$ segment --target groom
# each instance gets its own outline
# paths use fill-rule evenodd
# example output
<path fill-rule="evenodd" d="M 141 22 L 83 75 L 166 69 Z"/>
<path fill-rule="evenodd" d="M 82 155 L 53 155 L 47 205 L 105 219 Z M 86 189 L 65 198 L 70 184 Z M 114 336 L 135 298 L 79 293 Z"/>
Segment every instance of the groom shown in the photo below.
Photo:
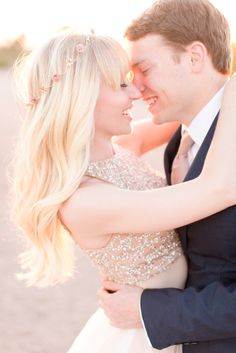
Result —
<path fill-rule="evenodd" d="M 182 124 L 169 143 L 165 152 L 165 164 L 166 176 L 169 183 L 181 182 L 197 177 L 200 173 L 216 127 L 224 86 L 229 76 L 231 57 L 230 41 L 228 24 L 222 14 L 206 0 L 163 0 L 157 2 L 130 25 L 125 34 L 131 44 L 131 60 L 134 72 L 134 82 L 141 91 L 143 99 L 147 101 L 155 123 L 179 120 Z M 114 283 L 105 282 L 106 289 L 100 292 L 100 302 L 113 325 L 123 328 L 144 327 L 151 345 L 156 348 L 162 349 L 171 345 L 183 344 L 183 353 L 236 353 L 236 207 L 231 207 L 223 211 L 202 220 L 178 229 L 183 248 L 188 262 L 188 277 L 185 290 L 171 288 L 142 290 L 136 287 L 124 286 L 113 295 L 108 292 L 117 289 Z M 191 141 L 183 153 L 185 135 Z"/>

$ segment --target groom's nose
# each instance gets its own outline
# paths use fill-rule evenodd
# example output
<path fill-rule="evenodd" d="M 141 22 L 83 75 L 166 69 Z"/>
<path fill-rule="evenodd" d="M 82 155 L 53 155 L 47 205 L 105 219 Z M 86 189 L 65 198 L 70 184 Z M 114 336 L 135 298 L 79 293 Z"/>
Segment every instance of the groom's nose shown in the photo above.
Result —
<path fill-rule="evenodd" d="M 140 76 L 141 75 L 135 74 L 132 83 L 133 81 L 133 83 L 142 95 L 143 91 L 144 93 L 145 87 Z"/>
<path fill-rule="evenodd" d="M 130 87 L 131 89 L 130 96 L 133 100 L 140 99 L 142 95 L 140 91 L 136 85 L 132 82 L 131 86 Z"/>

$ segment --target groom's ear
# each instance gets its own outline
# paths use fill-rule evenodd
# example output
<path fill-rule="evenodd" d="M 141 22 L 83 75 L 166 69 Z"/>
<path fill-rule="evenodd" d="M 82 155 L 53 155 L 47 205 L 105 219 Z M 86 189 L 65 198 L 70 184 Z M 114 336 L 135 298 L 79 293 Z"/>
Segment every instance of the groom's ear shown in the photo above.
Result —
<path fill-rule="evenodd" d="M 191 69 L 192 72 L 195 73 L 201 72 L 203 68 L 206 61 L 207 56 L 208 56 L 206 48 L 203 43 L 196 41 L 194 42 L 193 42 L 186 48 L 189 56 L 189 62 Z"/>

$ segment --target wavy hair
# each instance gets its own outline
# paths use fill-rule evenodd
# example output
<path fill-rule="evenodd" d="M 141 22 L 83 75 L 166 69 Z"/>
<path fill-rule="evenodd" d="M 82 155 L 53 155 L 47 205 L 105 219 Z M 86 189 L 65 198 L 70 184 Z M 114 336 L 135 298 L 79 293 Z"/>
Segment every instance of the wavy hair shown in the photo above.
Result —
<path fill-rule="evenodd" d="M 13 162 L 12 181 L 12 212 L 14 221 L 24 234 L 27 241 L 27 248 L 20 258 L 21 265 L 24 270 L 18 277 L 27 281 L 28 285 L 46 286 L 65 281 L 73 272 L 75 259 L 73 252 L 73 242 L 69 233 L 60 221 L 59 212 L 60 207 L 76 190 L 80 186 L 81 180 L 88 166 L 90 155 L 90 148 L 94 130 L 94 112 L 99 92 L 101 80 L 116 90 L 128 71 L 128 61 L 125 51 L 117 42 L 108 37 L 82 35 L 75 32 L 60 32 L 40 48 L 35 50 L 26 57 L 17 61 L 14 69 L 18 91 L 25 103 L 30 103 L 27 107 L 21 128 Z M 75 49 L 79 46 L 83 49 L 79 52 Z"/>

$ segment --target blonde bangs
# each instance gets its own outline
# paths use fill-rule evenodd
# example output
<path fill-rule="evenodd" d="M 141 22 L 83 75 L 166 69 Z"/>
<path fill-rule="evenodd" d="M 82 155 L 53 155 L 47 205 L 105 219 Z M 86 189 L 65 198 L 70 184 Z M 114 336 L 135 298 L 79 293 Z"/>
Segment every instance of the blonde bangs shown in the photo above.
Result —
<path fill-rule="evenodd" d="M 94 51 L 101 75 L 101 80 L 106 84 L 115 90 L 119 88 L 121 83 L 127 80 L 127 76 L 130 69 L 129 60 L 127 54 L 121 45 L 115 41 L 111 38 L 107 37 L 98 37 L 97 43 L 96 41 L 93 46 Z"/>

